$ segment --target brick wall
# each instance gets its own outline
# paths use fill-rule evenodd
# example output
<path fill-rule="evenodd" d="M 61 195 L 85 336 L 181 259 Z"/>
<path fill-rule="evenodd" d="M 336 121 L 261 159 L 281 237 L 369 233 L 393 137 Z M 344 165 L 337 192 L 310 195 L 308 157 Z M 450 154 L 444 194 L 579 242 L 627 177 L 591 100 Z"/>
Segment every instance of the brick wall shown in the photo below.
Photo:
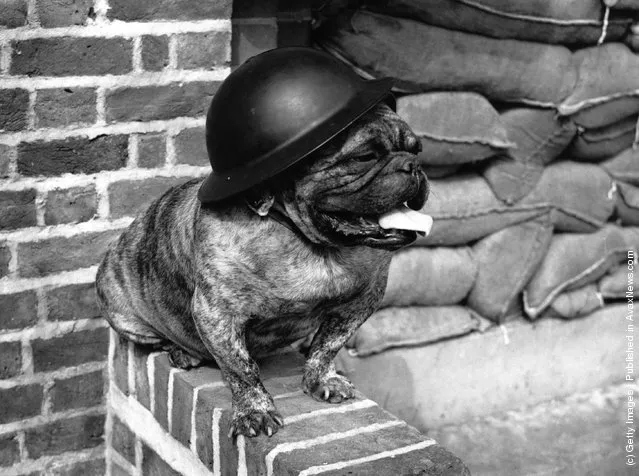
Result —
<path fill-rule="evenodd" d="M 132 216 L 168 187 L 209 171 L 203 140 L 204 113 L 220 81 L 229 73 L 231 49 L 231 0 L 1 0 L 0 11 L 0 474 L 75 475 L 101 474 L 105 468 L 103 427 L 105 420 L 104 376 L 109 332 L 96 307 L 93 283 L 97 265 L 107 244 L 131 222 Z"/>
<path fill-rule="evenodd" d="M 459 458 L 361 395 L 340 404 L 317 402 L 300 391 L 304 359 L 301 354 L 293 352 L 270 357 L 260 363 L 261 376 L 284 419 L 285 426 L 272 437 L 245 438 L 241 436 L 234 441 L 227 436 L 231 413 L 230 390 L 224 385 L 219 368 L 201 367 L 188 371 L 172 368 L 165 352 L 152 353 L 120 339 L 111 332 L 107 429 L 107 466 L 111 475 L 182 475 L 196 476 L 239 475 L 243 476 L 306 475 L 375 475 L 470 476 L 468 470 Z"/>

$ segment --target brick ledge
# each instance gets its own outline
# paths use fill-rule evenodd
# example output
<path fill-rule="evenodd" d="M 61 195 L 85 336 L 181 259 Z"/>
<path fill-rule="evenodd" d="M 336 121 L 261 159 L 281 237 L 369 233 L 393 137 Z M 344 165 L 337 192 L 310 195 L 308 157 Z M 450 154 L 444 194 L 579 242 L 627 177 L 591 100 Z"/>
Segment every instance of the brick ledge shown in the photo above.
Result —
<path fill-rule="evenodd" d="M 469 475 L 468 470 L 460 460 L 436 443 L 359 393 L 355 399 L 336 405 L 314 401 L 299 390 L 303 360 L 299 354 L 286 354 L 275 356 L 261 363 L 263 380 L 285 420 L 285 425 L 274 437 L 240 438 L 234 443 L 225 435 L 230 419 L 230 392 L 223 382 L 218 368 L 204 367 L 187 372 L 170 367 L 166 353 L 148 353 L 133 344 L 122 341 L 111 330 L 107 430 L 107 474 L 221 475 L 226 474 L 274 476 L 285 474 L 316 475 L 358 474 L 395 475 L 399 474 L 450 475 Z"/>

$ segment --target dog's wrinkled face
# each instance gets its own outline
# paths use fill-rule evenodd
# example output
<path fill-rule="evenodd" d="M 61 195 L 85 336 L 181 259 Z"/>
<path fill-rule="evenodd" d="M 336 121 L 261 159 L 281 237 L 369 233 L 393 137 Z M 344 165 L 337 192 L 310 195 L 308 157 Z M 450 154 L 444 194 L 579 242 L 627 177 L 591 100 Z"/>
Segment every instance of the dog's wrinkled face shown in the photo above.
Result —
<path fill-rule="evenodd" d="M 270 188 L 276 200 L 281 202 L 287 213 L 299 229 L 312 241 L 319 244 L 337 246 L 354 246 L 361 245 L 392 250 L 411 243 L 418 237 L 415 231 L 392 228 L 382 228 L 379 223 L 379 217 L 393 210 L 407 207 L 417 211 L 424 206 L 428 193 L 428 182 L 425 174 L 416 162 L 416 155 L 421 149 L 420 141 L 405 122 L 385 104 L 380 104 L 327 144 L 302 162 L 271 183 Z"/>

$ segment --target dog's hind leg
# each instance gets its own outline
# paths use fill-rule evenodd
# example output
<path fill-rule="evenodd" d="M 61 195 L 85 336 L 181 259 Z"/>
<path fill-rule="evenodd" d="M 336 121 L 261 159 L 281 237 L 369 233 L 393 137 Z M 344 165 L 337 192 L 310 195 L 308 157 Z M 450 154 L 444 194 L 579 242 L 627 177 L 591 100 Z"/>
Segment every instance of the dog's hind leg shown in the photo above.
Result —
<path fill-rule="evenodd" d="M 150 346 L 159 347 L 166 343 L 165 339 L 149 326 L 142 321 L 134 317 L 117 312 L 107 310 L 104 314 L 111 327 L 121 336 L 137 344 Z"/>

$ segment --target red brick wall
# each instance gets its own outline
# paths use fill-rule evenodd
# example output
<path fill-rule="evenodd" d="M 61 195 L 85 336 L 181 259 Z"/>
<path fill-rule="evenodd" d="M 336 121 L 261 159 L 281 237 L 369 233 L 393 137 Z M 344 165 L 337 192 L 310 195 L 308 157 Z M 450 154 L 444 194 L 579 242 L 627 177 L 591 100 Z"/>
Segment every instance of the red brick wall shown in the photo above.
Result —
<path fill-rule="evenodd" d="M 203 140 L 204 113 L 219 83 L 228 74 L 231 54 L 231 0 L 1 0 L 0 13 L 0 474 L 90 475 L 104 473 L 103 427 L 105 416 L 103 377 L 109 334 L 96 306 L 93 282 L 97 265 L 106 246 L 131 222 L 132 216 L 168 187 L 209 171 Z"/>

